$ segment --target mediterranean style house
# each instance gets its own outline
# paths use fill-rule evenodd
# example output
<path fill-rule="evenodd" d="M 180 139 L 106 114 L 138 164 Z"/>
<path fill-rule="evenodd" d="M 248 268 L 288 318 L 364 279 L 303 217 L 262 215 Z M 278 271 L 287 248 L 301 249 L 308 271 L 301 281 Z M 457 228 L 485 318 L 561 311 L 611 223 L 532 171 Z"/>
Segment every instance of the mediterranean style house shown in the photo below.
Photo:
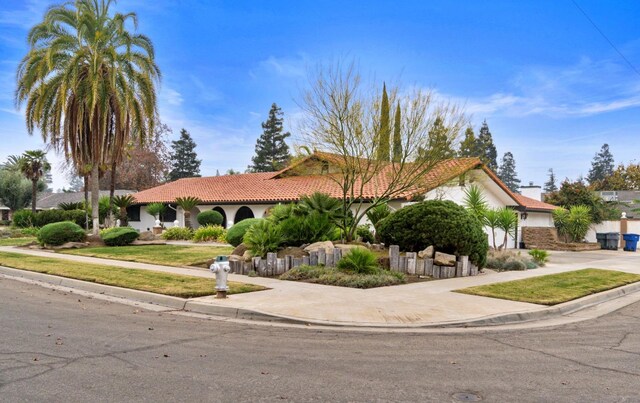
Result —
<path fill-rule="evenodd" d="M 220 212 L 224 218 L 223 225 L 227 228 L 246 218 L 263 218 L 270 208 L 279 203 L 295 202 L 302 196 L 318 192 L 326 193 L 334 197 L 342 197 L 341 188 L 328 175 L 335 171 L 333 165 L 335 158 L 331 154 L 316 152 L 279 172 L 255 173 L 182 179 L 133 194 L 138 204 L 129 208 L 130 225 L 141 231 L 150 230 L 155 224 L 155 218 L 145 212 L 145 205 L 155 202 L 162 202 L 169 206 L 163 220 L 163 225 L 171 227 L 176 219 L 179 225 L 184 225 L 184 212 L 174 204 L 176 197 L 196 196 L 203 202 L 191 211 L 192 225 L 196 229 L 198 224 L 195 218 L 201 211 L 212 210 Z M 477 158 L 447 159 L 435 165 L 424 178 L 421 194 L 409 192 L 389 201 L 389 206 L 396 210 L 424 198 L 450 200 L 462 205 L 465 195 L 465 188 L 473 183 L 480 187 L 490 207 L 494 208 L 508 206 L 519 212 L 519 229 L 515 238 L 511 238 L 508 247 L 517 247 L 521 226 L 553 227 L 552 211 L 557 207 L 541 201 L 540 187 L 532 186 L 523 188 L 523 194 L 514 193 L 489 169 Z M 385 186 L 386 176 L 383 172 L 362 186 L 362 198 L 365 203 L 377 197 L 377 190 Z M 496 238 L 501 241 L 505 235 L 496 233 Z"/>

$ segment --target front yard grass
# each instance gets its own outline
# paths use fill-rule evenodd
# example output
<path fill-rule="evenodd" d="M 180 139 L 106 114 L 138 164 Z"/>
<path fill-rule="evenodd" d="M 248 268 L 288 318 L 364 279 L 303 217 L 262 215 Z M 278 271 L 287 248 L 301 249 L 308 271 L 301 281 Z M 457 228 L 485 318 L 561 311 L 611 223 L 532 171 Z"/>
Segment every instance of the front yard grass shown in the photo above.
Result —
<path fill-rule="evenodd" d="M 455 291 L 461 293 L 546 305 L 554 305 L 569 301 L 639 281 L 640 275 L 617 271 L 597 269 L 585 269 L 530 278 L 526 279 L 478 286 L 461 289 Z"/>
<path fill-rule="evenodd" d="M 185 298 L 199 297 L 214 294 L 215 280 L 210 278 L 182 275 L 146 270 L 132 269 L 103 265 L 82 263 L 56 258 L 51 258 L 32 256 L 16 253 L 0 252 L 0 265 L 18 269 L 54 275 L 102 284 Z M 267 289 L 261 286 L 234 282 L 228 282 L 230 295 Z"/>
<path fill-rule="evenodd" d="M 35 237 L 21 237 L 17 238 L 4 238 L 0 239 L 0 246 L 21 246 L 29 244 L 37 240 Z"/>
<path fill-rule="evenodd" d="M 182 266 L 195 266 L 204 267 L 207 261 L 218 255 L 228 255 L 233 251 L 233 247 L 207 246 L 163 245 L 143 245 L 139 246 L 101 247 L 93 247 L 60 251 L 60 253 L 69 254 L 137 262 L 181 267 Z"/>

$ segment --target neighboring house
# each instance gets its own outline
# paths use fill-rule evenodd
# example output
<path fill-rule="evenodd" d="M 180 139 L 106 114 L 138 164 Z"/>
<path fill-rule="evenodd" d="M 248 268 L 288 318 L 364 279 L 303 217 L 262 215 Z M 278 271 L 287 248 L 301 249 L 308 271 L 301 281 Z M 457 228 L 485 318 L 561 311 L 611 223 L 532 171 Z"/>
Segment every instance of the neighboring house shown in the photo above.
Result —
<path fill-rule="evenodd" d="M 222 214 L 226 228 L 246 218 L 262 218 L 275 204 L 295 202 L 302 196 L 319 191 L 340 198 L 342 194 L 336 182 L 326 176 L 334 171 L 331 154 L 317 152 L 297 163 L 278 172 L 258 173 L 182 179 L 140 192 L 133 195 L 138 203 L 130 209 L 130 225 L 140 230 L 147 230 L 154 226 L 154 218 L 144 211 L 144 205 L 154 202 L 171 204 L 177 197 L 194 196 L 203 202 L 191 211 L 192 218 L 204 210 L 216 210 Z M 519 212 L 520 226 L 553 226 L 551 211 L 556 207 L 541 201 L 540 186 L 522 195 L 511 192 L 503 182 L 477 158 L 464 158 L 441 161 L 424 178 L 426 192 L 409 192 L 389 202 L 389 206 L 396 210 L 413 203 L 419 198 L 451 200 L 459 204 L 463 203 L 465 186 L 472 183 L 480 186 L 490 207 L 511 207 Z M 376 188 L 384 186 L 386 176 L 381 174 L 363 186 L 364 201 L 374 199 L 377 195 Z M 184 213 L 180 208 L 176 208 L 179 224 L 184 224 Z M 517 244 L 515 239 L 511 239 L 508 246 L 513 247 Z M 172 220 L 165 218 L 164 223 L 172 227 Z M 500 244 L 504 234 L 495 234 Z M 192 226 L 198 227 L 197 221 L 192 219 Z"/>
<path fill-rule="evenodd" d="M 8 221 L 9 219 L 9 215 L 10 209 L 2 204 L 0 202 L 0 221 Z"/>
<path fill-rule="evenodd" d="M 633 211 L 636 210 L 640 210 L 640 191 L 612 191 L 598 191 L 595 193 L 605 201 L 610 203 L 614 203 L 616 208 L 625 213 L 628 218 L 640 218 L 640 211 Z"/>
<path fill-rule="evenodd" d="M 64 192 L 56 193 L 46 192 L 44 193 L 39 193 L 37 198 L 36 205 L 36 210 L 42 210 L 55 209 L 59 208 L 59 205 L 63 203 L 75 203 L 84 201 L 84 192 Z M 115 190 L 114 194 L 117 196 L 136 193 L 132 190 Z M 100 197 L 107 197 L 111 194 L 109 190 L 101 190 L 99 193 Z M 89 202 L 91 199 L 91 192 L 89 192 Z"/>

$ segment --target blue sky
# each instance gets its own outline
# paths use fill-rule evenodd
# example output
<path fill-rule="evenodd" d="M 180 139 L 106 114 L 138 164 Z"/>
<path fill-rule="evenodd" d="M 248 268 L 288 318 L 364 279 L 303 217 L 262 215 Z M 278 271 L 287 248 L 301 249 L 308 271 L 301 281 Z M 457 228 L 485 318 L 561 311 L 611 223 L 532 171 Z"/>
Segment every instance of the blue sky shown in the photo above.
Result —
<path fill-rule="evenodd" d="M 549 167 L 554 169 L 559 178 L 587 175 L 591 160 L 603 143 L 608 142 L 617 163 L 638 162 L 640 130 L 640 77 L 592 25 L 571 0 L 545 1 L 291 1 L 119 0 L 117 9 L 139 13 L 139 31 L 151 37 L 156 47 L 158 63 L 163 74 L 159 98 L 161 119 L 172 127 L 176 139 L 182 126 L 191 132 L 197 144 L 203 175 L 214 175 L 217 170 L 246 170 L 272 101 L 283 107 L 285 124 L 295 136 L 300 112 L 296 102 L 307 81 L 307 72 L 318 64 L 343 59 L 357 59 L 362 72 L 379 80 L 432 88 L 444 97 L 465 105 L 476 131 L 483 120 L 487 120 L 500 156 L 508 150 L 514 154 L 520 180 L 542 183 Z M 13 97 L 16 64 L 26 51 L 25 39 L 28 29 L 41 18 L 51 0 L 3 0 L 0 9 L 0 162 L 8 155 L 43 146 L 37 133 L 31 137 L 26 132 L 23 115 L 14 108 Z M 633 0 L 606 1 L 575 0 L 636 70 L 640 70 L 640 2 Z M 54 169 L 54 189 L 66 186 L 67 179 Z M 61 158 L 49 153 L 56 168 Z"/>

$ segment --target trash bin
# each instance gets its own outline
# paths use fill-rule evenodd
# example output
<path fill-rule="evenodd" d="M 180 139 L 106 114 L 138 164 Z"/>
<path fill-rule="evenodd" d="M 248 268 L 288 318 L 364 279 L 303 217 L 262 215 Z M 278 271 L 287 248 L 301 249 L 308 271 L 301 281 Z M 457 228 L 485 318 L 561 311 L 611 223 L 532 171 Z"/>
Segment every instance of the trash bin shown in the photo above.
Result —
<path fill-rule="evenodd" d="M 606 246 L 605 249 L 612 250 L 617 250 L 618 248 L 620 238 L 620 234 L 615 232 L 611 232 L 609 233 L 605 233 L 606 237 L 606 243 L 605 241 Z"/>
<path fill-rule="evenodd" d="M 638 234 L 629 233 L 627 234 L 623 234 L 623 238 L 625 241 L 625 245 L 624 250 L 627 251 L 635 252 L 637 248 L 637 244 L 640 239 L 640 235 Z"/>
<path fill-rule="evenodd" d="M 602 249 L 606 249 L 606 233 L 596 233 L 596 239 L 599 244 L 600 244 L 601 248 Z"/>

